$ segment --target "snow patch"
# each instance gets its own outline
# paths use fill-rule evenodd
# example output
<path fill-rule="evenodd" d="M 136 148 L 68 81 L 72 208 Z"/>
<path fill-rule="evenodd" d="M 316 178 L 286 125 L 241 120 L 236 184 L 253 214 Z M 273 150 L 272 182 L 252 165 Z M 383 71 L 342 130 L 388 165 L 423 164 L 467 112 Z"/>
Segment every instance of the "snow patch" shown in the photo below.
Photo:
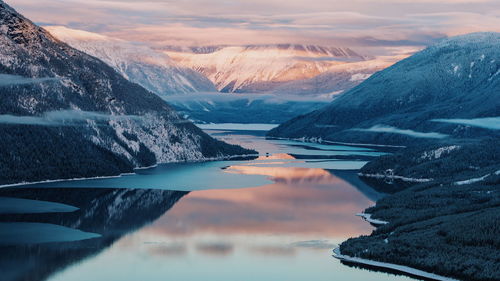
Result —
<path fill-rule="evenodd" d="M 381 220 L 371 218 L 372 215 L 367 213 L 359 213 L 355 215 L 363 218 L 363 219 L 372 224 L 377 225 L 384 225 L 389 223 L 389 222 Z"/>
<path fill-rule="evenodd" d="M 338 259 L 350 262 L 383 268 L 395 270 L 401 272 L 434 280 L 445 281 L 457 281 L 459 280 L 427 272 L 406 266 L 382 262 L 379 262 L 361 258 L 348 256 L 341 253 L 340 248 L 333 249 L 333 256 Z"/>
<path fill-rule="evenodd" d="M 427 151 L 422 154 L 421 159 L 425 160 L 429 160 L 438 159 L 442 156 L 451 152 L 452 151 L 460 148 L 460 146 L 454 145 L 453 146 L 449 146 L 443 147 L 430 151 Z"/>
<path fill-rule="evenodd" d="M 386 173 L 384 174 L 372 174 L 358 173 L 359 176 L 363 177 L 367 177 L 381 179 L 397 180 L 401 180 L 407 182 L 413 182 L 422 183 L 434 181 L 433 180 L 432 178 L 414 178 L 396 175 Z"/>

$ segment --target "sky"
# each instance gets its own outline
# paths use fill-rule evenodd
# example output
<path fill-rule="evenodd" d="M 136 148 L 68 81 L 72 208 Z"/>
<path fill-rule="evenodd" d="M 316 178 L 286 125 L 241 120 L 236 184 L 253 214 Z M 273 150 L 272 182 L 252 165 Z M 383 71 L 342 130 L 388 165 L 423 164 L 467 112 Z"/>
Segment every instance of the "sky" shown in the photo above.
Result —
<path fill-rule="evenodd" d="M 384 50 L 403 50 L 407 47 L 421 47 L 426 46 L 444 37 L 480 31 L 500 31 L 500 0 L 494 0 L 153 0 L 143 1 L 121 0 L 6 0 L 6 2 L 39 25 L 62 25 L 73 28 L 96 32 L 132 41 L 144 42 L 159 47 L 169 45 L 193 46 L 291 43 L 331 45 Z"/>

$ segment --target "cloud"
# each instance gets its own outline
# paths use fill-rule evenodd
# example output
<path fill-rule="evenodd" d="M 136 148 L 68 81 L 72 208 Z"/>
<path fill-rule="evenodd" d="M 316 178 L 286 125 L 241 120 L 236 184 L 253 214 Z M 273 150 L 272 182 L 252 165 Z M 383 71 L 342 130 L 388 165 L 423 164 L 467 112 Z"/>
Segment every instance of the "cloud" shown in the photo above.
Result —
<path fill-rule="evenodd" d="M 303 43 L 329 45 L 340 45 L 356 47 L 403 46 L 426 46 L 443 37 L 477 31 L 500 31 L 500 2 L 495 0 L 445 0 L 441 1 L 427 0 L 418 1 L 406 0 L 386 0 L 382 1 L 362 0 L 253 0 L 216 1 L 210 0 L 150 0 L 146 2 L 127 0 L 92 0 L 88 1 L 78 0 L 11 0 L 10 4 L 35 21 L 47 25 L 63 25 L 119 37 L 131 41 L 138 41 L 159 45 L 263 44 L 280 43 Z"/>
<path fill-rule="evenodd" d="M 336 57 L 325 56 L 321 57 L 294 57 L 293 59 L 297 60 L 308 61 L 318 61 L 316 62 L 329 61 L 348 62 L 356 62 L 363 61 L 359 58 L 342 58 Z"/>
<path fill-rule="evenodd" d="M 48 82 L 54 82 L 62 80 L 59 78 L 33 78 L 25 77 L 17 75 L 4 74 L 0 74 L 0 87 L 19 85 L 34 84 Z"/>
<path fill-rule="evenodd" d="M 435 122 L 440 122 L 447 123 L 464 125 L 483 128 L 488 129 L 496 130 L 500 130 L 500 117 L 486 117 L 486 118 L 464 119 L 434 119 L 430 121 Z"/>
<path fill-rule="evenodd" d="M 327 240 L 310 240 L 306 241 L 301 241 L 295 242 L 291 244 L 294 247 L 300 247 L 318 249 L 331 249 L 335 248 L 336 244 L 331 243 Z"/>
<path fill-rule="evenodd" d="M 110 121 L 133 120 L 140 121 L 142 117 L 134 115 L 111 115 L 97 112 L 93 112 L 74 110 L 62 110 L 58 111 L 50 111 L 45 113 L 41 116 L 19 116 L 7 114 L 0 115 L 0 124 L 25 125 L 52 126 L 76 126 L 87 120 L 100 121 Z"/>
<path fill-rule="evenodd" d="M 417 138 L 423 138 L 442 139 L 448 137 L 448 135 L 435 132 L 419 132 L 408 129 L 400 129 L 395 127 L 383 125 L 376 125 L 366 129 L 360 128 L 355 128 L 350 130 L 364 132 L 385 133 L 400 134 L 409 136 Z"/>

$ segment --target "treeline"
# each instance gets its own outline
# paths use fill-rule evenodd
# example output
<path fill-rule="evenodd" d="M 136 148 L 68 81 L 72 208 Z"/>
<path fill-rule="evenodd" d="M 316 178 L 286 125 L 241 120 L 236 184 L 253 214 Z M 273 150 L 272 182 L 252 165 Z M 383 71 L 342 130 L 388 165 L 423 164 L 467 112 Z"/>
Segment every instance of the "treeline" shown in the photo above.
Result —
<path fill-rule="evenodd" d="M 74 129 L 67 127 L 63 128 L 35 126 L 22 126 L 0 125 L 0 141 L 1 145 L 0 154 L 0 185 L 28 181 L 34 181 L 67 178 L 90 177 L 116 175 L 126 172 L 132 172 L 133 166 L 128 160 L 94 144 L 85 138 Z"/>
<path fill-rule="evenodd" d="M 395 174 L 409 177 L 426 178 L 434 178 L 432 182 L 401 185 L 395 183 L 375 186 L 380 189 L 391 190 L 394 194 L 380 199 L 374 207 L 368 208 L 365 212 L 370 213 L 375 218 L 391 222 L 389 224 L 378 227 L 371 235 L 350 239 L 341 245 L 341 252 L 347 255 L 396 264 L 404 265 L 430 272 L 463 280 L 486 281 L 500 280 L 500 176 L 494 173 L 500 170 L 500 140 L 489 139 L 478 142 L 459 144 L 460 148 L 451 150 L 438 157 L 421 157 L 445 145 L 420 148 L 409 148 L 397 154 L 382 157 L 368 164 L 361 171 L 365 173 L 380 173 L 388 169 L 393 169 Z M 490 175 L 480 182 L 458 185 L 454 183 L 459 180 L 481 177 L 489 173 Z"/>
<path fill-rule="evenodd" d="M 429 178 L 433 179 L 437 182 L 448 183 L 481 177 L 488 174 L 492 176 L 486 180 L 491 183 L 498 182 L 498 178 L 494 173 L 500 169 L 500 139 L 494 139 L 493 138 L 475 142 L 444 143 L 408 148 L 392 155 L 383 156 L 367 164 L 361 169 L 361 173 L 366 174 L 387 174 L 389 169 L 391 174 L 412 178 Z M 401 184 L 397 182 L 390 186 L 384 185 L 382 180 L 378 186 L 376 181 L 368 179 L 368 182 L 375 185 L 381 191 L 392 193 L 406 188 L 416 183 L 409 183 Z M 433 157 L 433 152 L 444 148 L 456 146 L 457 148 L 442 152 L 438 157 Z"/>

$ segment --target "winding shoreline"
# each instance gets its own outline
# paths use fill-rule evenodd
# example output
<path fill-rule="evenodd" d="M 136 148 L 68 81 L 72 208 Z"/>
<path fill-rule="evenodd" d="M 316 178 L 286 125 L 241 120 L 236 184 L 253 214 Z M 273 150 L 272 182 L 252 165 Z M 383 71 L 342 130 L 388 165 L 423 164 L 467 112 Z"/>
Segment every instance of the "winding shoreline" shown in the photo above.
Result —
<path fill-rule="evenodd" d="M 375 261 L 366 259 L 358 258 L 345 255 L 342 254 L 339 247 L 338 247 L 333 250 L 333 257 L 343 261 L 359 264 L 394 270 L 398 272 L 404 273 L 425 278 L 440 281 L 459 281 L 459 280 L 443 276 L 413 268 L 406 266 L 382 262 Z"/>
<path fill-rule="evenodd" d="M 46 183 L 51 183 L 67 181 L 81 181 L 86 180 L 101 179 L 118 178 L 124 176 L 137 174 L 134 172 L 130 173 L 121 173 L 116 175 L 89 177 L 73 178 L 59 179 L 45 180 L 29 182 L 21 182 L 9 184 L 0 185 L 0 188 L 6 188 L 11 187 L 32 185 Z M 203 158 L 198 160 L 178 161 L 164 162 L 155 164 L 150 166 L 140 167 L 133 168 L 133 170 L 144 170 L 154 168 L 161 164 L 184 163 L 191 163 L 204 162 L 219 161 L 230 160 L 235 158 L 244 157 L 250 157 L 259 156 L 259 154 L 244 154 L 240 155 L 234 155 L 219 157 L 207 158 Z"/>
<path fill-rule="evenodd" d="M 287 138 L 283 137 L 267 136 L 266 134 L 266 138 L 280 140 L 288 140 L 301 142 L 308 143 L 324 144 L 341 145 L 357 146 L 362 147 L 373 147 L 400 148 L 406 148 L 406 146 L 394 145 L 373 144 L 367 143 L 355 143 L 343 142 L 324 140 L 323 139 L 319 140 L 314 140 L 310 138 L 304 138 L 306 137 L 298 138 Z"/>
<path fill-rule="evenodd" d="M 361 177 L 373 178 L 380 179 L 400 180 L 407 182 L 412 182 L 421 183 L 430 182 L 434 180 L 435 179 L 429 178 L 412 178 L 396 175 L 373 174 L 372 174 L 357 173 Z"/>

